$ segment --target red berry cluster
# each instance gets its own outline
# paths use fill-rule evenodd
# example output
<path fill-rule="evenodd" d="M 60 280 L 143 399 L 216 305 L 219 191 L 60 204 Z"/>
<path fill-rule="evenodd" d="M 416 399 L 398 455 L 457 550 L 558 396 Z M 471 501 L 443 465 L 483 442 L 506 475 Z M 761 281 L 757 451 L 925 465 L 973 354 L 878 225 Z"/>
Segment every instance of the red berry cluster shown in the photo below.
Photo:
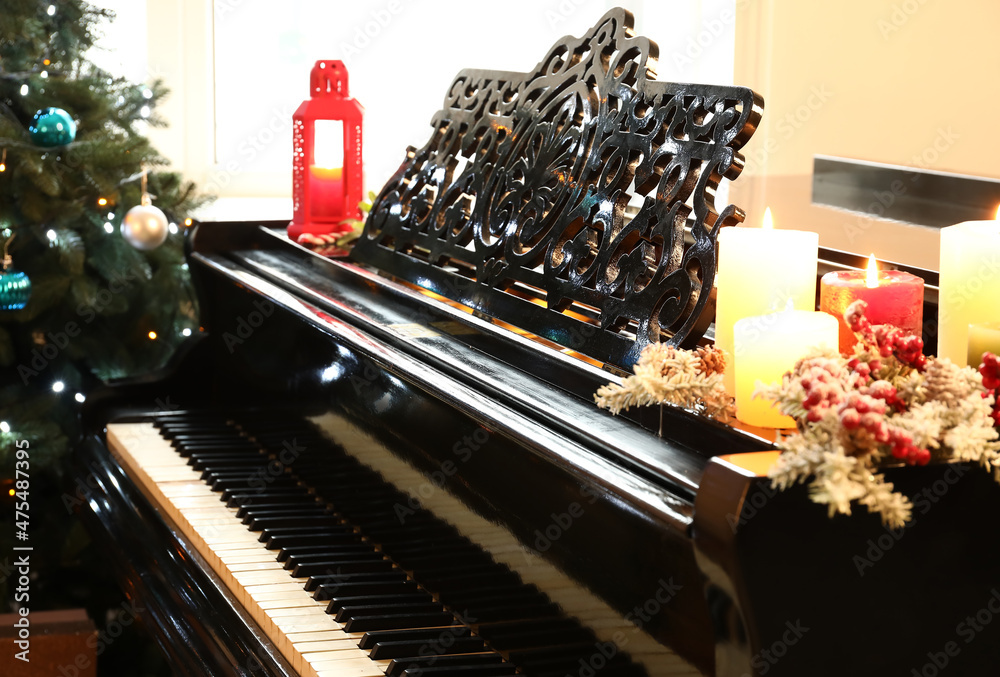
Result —
<path fill-rule="evenodd" d="M 856 300 L 846 309 L 844 317 L 845 321 L 851 329 L 859 338 L 862 342 L 868 345 L 874 344 L 875 342 L 871 323 L 865 315 L 868 306 L 867 302 L 860 300 Z"/>
<path fill-rule="evenodd" d="M 892 428 L 890 434 L 890 438 L 889 442 L 892 446 L 892 454 L 894 458 L 900 459 L 912 465 L 926 465 L 929 461 L 931 457 L 930 451 L 926 449 L 918 447 L 913 444 L 912 436 L 907 432 L 898 428 Z"/>
<path fill-rule="evenodd" d="M 923 354 L 923 342 L 921 337 L 908 334 L 890 325 L 877 325 L 874 330 L 878 351 L 883 358 L 893 355 L 902 363 L 923 373 L 926 367 L 926 358 Z"/>
<path fill-rule="evenodd" d="M 860 391 L 850 391 L 838 409 L 838 415 L 842 426 L 853 434 L 857 431 L 867 432 L 880 444 L 888 445 L 894 458 L 900 459 L 910 464 L 925 465 L 930 459 L 931 455 L 928 450 L 915 445 L 911 434 L 900 428 L 888 425 L 885 416 L 889 406 L 903 406 L 894 386 L 885 381 L 877 381 Z"/>
<path fill-rule="evenodd" d="M 982 376 L 983 387 L 989 392 L 984 393 L 984 398 L 992 392 L 994 399 L 992 417 L 994 421 L 994 425 L 1000 427 L 1000 358 L 996 355 L 987 351 L 983 356 L 979 371 Z"/>
<path fill-rule="evenodd" d="M 926 358 L 923 354 L 923 343 L 921 337 L 908 334 L 897 328 L 890 325 L 877 325 L 873 327 L 865 315 L 868 305 L 865 301 L 859 300 L 852 303 L 845 313 L 845 320 L 851 329 L 859 338 L 862 344 L 883 358 L 894 356 L 903 364 L 922 372 L 926 367 Z M 881 365 L 874 361 L 870 364 L 872 371 L 878 371 Z"/>
<path fill-rule="evenodd" d="M 799 380 L 805 392 L 803 406 L 807 411 L 807 420 L 814 423 L 819 421 L 834 407 L 840 404 L 844 396 L 843 386 L 839 374 L 839 366 L 834 361 L 822 358 L 818 358 L 799 366 L 803 373 Z"/>

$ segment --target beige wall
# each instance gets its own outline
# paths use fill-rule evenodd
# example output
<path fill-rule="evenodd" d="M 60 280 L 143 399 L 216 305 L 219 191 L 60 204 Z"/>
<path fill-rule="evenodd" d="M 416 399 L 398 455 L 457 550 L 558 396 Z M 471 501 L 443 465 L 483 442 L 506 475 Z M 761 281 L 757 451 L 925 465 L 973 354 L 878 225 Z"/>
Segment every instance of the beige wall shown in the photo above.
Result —
<path fill-rule="evenodd" d="M 755 88 L 765 99 L 765 112 L 761 127 L 746 148 L 748 170 L 733 186 L 732 199 L 748 210 L 748 223 L 754 223 L 766 203 L 774 208 L 777 225 L 820 230 L 822 245 L 866 253 L 875 249 L 877 256 L 937 268 L 936 231 L 858 218 L 809 207 L 808 187 L 813 155 L 822 154 L 1000 178 L 1000 142 L 991 133 L 1000 118 L 1000 52 L 995 46 L 1000 23 L 1000 3 L 995 0 L 836 0 L 737 0 L 735 83 Z"/>

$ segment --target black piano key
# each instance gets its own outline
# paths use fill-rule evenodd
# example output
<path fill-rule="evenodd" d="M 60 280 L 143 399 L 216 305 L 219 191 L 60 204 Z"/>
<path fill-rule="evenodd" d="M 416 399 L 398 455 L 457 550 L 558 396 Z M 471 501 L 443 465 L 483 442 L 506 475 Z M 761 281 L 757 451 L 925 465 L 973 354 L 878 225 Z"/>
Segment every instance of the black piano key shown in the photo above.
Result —
<path fill-rule="evenodd" d="M 429 644 L 438 639 L 445 633 L 453 637 L 469 637 L 473 636 L 470 629 L 463 625 L 456 624 L 444 627 L 385 630 L 367 632 L 359 643 L 359 648 L 366 650 L 372 649 L 378 642 L 421 642 Z"/>
<path fill-rule="evenodd" d="M 169 437 L 174 444 L 230 443 L 248 445 L 253 443 L 237 431 L 233 429 L 214 431 L 182 431 L 175 429 L 171 429 Z"/>
<path fill-rule="evenodd" d="M 226 470 L 240 470 L 245 473 L 255 474 L 257 470 L 265 466 L 266 459 L 248 459 L 244 458 L 227 461 L 223 461 L 214 459 L 200 459 L 190 456 L 187 464 L 195 470 L 203 473 L 200 479 L 205 480 L 207 472 L 218 472 Z"/>
<path fill-rule="evenodd" d="M 362 632 L 394 628 L 411 628 L 445 626 L 453 623 L 455 619 L 450 613 L 444 612 L 430 613 L 394 614 L 352 617 L 345 625 L 344 630 L 348 632 Z"/>
<path fill-rule="evenodd" d="M 321 575 L 328 571 L 332 571 L 338 574 L 361 573 L 374 573 L 394 570 L 394 563 L 390 560 L 379 557 L 367 558 L 357 557 L 347 560 L 331 560 L 301 564 L 296 565 L 292 570 L 292 576 L 296 578 L 305 577 L 311 577 L 315 575 Z"/>
<path fill-rule="evenodd" d="M 172 443 L 182 457 L 188 457 L 193 453 L 204 451 L 207 452 L 220 452 L 229 451 L 243 453 L 259 453 L 260 449 L 258 445 L 241 440 L 241 441 L 229 440 L 231 441 L 195 441 L 183 442 L 175 439 Z"/>
<path fill-rule="evenodd" d="M 238 430 L 231 428 L 221 428 L 214 431 L 205 429 L 204 427 L 171 425 L 161 428 L 161 433 L 164 437 L 173 441 L 179 440 L 196 442 L 203 440 L 228 440 L 240 443 L 249 443 L 248 439 L 240 435 Z"/>
<path fill-rule="evenodd" d="M 300 503 L 310 496 L 315 500 L 315 495 L 309 494 L 303 486 L 290 491 L 283 489 L 269 491 L 261 490 L 245 492 L 223 492 L 223 498 L 229 507 L 239 507 L 243 505 L 261 504 L 268 503 L 272 504 L 285 503 Z"/>
<path fill-rule="evenodd" d="M 487 647 L 482 639 L 477 637 L 450 637 L 447 632 L 441 632 L 438 637 L 430 641 L 386 641 L 378 642 L 372 649 L 370 655 L 371 660 L 400 659 L 411 657 L 418 657 L 429 652 L 437 656 L 475 653 L 486 651 Z M 514 671 L 513 666 L 508 666 L 510 672 Z"/>
<path fill-rule="evenodd" d="M 248 477 L 244 475 L 236 478 L 222 478 L 213 480 L 208 484 L 216 491 L 238 493 L 249 493 L 255 489 L 296 488 L 305 492 L 305 488 L 300 486 L 297 481 L 289 475 L 258 477 Z"/>
<path fill-rule="evenodd" d="M 567 617 L 538 587 L 528 585 L 450 525 L 423 509 L 399 522 L 395 505 L 410 498 L 307 426 L 280 416 L 254 414 L 231 427 L 220 417 L 204 429 L 175 420 L 177 448 L 249 526 L 261 532 L 260 539 L 294 575 L 309 577 L 304 586 L 318 599 L 328 600 L 327 611 L 346 624 L 348 632 L 363 631 L 373 660 L 391 659 L 386 677 L 513 677 L 517 668 L 492 649 L 501 649 L 531 677 L 560 677 L 577 672 L 579 660 L 593 654 L 595 635 Z M 622 656 L 595 677 L 640 677 L 643 670 Z M 282 453 L 293 439 L 298 453 L 275 474 L 275 455 Z M 472 635 L 468 626 L 455 626 L 456 616 L 484 634 Z M 395 567 L 393 562 L 411 572 L 419 584 Z"/>
<path fill-rule="evenodd" d="M 306 554 L 285 554 L 284 550 L 278 560 L 285 562 L 284 569 L 292 569 L 298 565 L 355 559 L 384 559 L 383 553 L 377 551 L 370 543 L 349 543 L 337 547 L 327 546 L 321 549 L 317 548 L 314 553 Z"/>
<path fill-rule="evenodd" d="M 335 515 L 327 513 L 319 515 L 305 515 L 297 517 L 293 516 L 260 517 L 253 520 L 250 526 L 250 531 L 266 531 L 270 534 L 274 530 L 286 527 L 312 527 L 335 526 L 342 524 L 342 520 Z"/>
<path fill-rule="evenodd" d="M 300 500 L 281 503 L 267 502 L 269 503 L 259 503 L 251 502 L 238 506 L 236 517 L 240 519 L 257 511 L 276 510 L 292 510 L 308 506 L 314 506 L 322 508 L 327 507 L 323 503 L 316 501 L 314 497 L 303 496 Z"/>
<path fill-rule="evenodd" d="M 357 617 L 373 617 L 383 615 L 446 614 L 441 605 L 432 601 L 427 602 L 403 603 L 396 601 L 385 604 L 375 604 L 355 606 L 343 606 L 335 615 L 335 620 L 339 623 L 346 623 Z M 450 622 L 454 623 L 454 618 L 449 615 Z"/>
<path fill-rule="evenodd" d="M 277 557 L 278 561 L 287 563 L 285 568 L 290 568 L 296 564 L 301 563 L 319 561 L 326 557 L 333 556 L 372 554 L 377 552 L 372 544 L 359 541 L 340 544 L 332 544 L 320 542 L 312 546 L 305 547 L 299 546 L 281 549 Z"/>
<path fill-rule="evenodd" d="M 417 656 L 391 660 L 386 670 L 386 677 L 401 677 L 406 669 L 424 667 L 438 667 L 478 665 L 484 667 L 504 664 L 502 657 L 496 653 L 491 651 L 482 653 L 450 656 L 444 655 Z"/>
<path fill-rule="evenodd" d="M 315 529 L 278 529 L 268 532 L 266 540 L 261 537 L 260 541 L 266 543 L 266 549 L 272 550 L 294 547 L 311 547 L 326 544 L 347 544 L 361 542 L 362 537 L 348 525 L 342 525 L 323 528 L 319 530 Z"/>
<path fill-rule="evenodd" d="M 268 519 L 272 529 L 282 528 L 282 525 L 294 527 L 302 523 L 302 518 L 313 517 L 329 517 L 334 519 L 330 520 L 333 525 L 341 525 L 343 520 L 338 517 L 323 506 L 303 506 L 287 510 L 257 511 L 246 515 L 239 521 L 249 527 L 251 531 L 259 531 L 256 525 Z"/>
<path fill-rule="evenodd" d="M 321 583 L 315 589 L 314 598 L 318 600 L 326 600 L 338 595 L 387 594 L 410 594 L 419 590 L 415 583 L 407 580 L 399 581 L 374 581 L 328 582 Z M 453 622 L 455 619 L 449 616 Z M 383 628 L 371 628 L 375 629 L 385 629 Z"/>
<path fill-rule="evenodd" d="M 505 677 L 517 675 L 516 668 L 510 664 L 496 664 L 498 665 L 482 666 L 475 665 L 465 666 L 440 666 L 434 665 L 423 667 L 408 668 L 401 673 L 401 677 Z"/>
<path fill-rule="evenodd" d="M 393 603 L 413 603 L 432 602 L 433 598 L 430 594 L 423 592 L 419 592 L 406 595 L 369 595 L 347 596 L 338 596 L 331 598 L 326 608 L 326 612 L 333 615 L 337 613 L 343 606 L 356 606 L 370 604 Z"/>

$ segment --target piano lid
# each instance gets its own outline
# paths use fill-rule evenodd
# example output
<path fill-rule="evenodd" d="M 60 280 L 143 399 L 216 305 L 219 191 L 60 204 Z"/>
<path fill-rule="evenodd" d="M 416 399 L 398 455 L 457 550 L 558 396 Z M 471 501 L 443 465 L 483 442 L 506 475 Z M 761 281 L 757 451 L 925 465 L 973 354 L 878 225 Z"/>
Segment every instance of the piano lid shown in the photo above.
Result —
<path fill-rule="evenodd" d="M 463 69 L 448 89 L 442 109 L 432 117 L 432 137 L 420 150 L 409 148 L 403 164 L 378 195 L 352 257 L 603 362 L 629 368 L 647 343 L 662 341 L 686 347 L 697 343 L 714 316 L 710 293 L 716 273 L 715 240 L 720 228 L 741 223 L 746 215 L 733 204 L 717 209 L 713 197 L 722 179 L 736 179 L 744 166 L 739 150 L 753 133 L 762 113 L 763 99 L 748 88 L 666 83 L 655 81 L 656 43 L 632 33 L 633 15 L 619 7 L 608 12 L 581 38 L 566 37 L 556 43 L 532 71 L 524 73 Z M 623 214 L 630 200 L 642 206 L 628 223 Z M 694 242 L 685 248 L 686 226 Z"/>

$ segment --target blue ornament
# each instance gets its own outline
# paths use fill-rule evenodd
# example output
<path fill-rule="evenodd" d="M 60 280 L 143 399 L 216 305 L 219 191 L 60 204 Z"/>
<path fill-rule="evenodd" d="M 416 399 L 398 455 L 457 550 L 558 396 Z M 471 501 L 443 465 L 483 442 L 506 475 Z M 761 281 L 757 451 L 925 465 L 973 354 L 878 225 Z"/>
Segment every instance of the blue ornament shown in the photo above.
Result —
<path fill-rule="evenodd" d="M 37 111 L 34 116 L 33 121 L 28 130 L 34 143 L 39 146 L 46 147 L 64 146 L 70 143 L 75 139 L 76 131 L 76 123 L 64 109 L 52 107 Z"/>
<path fill-rule="evenodd" d="M 0 269 L 0 311 L 19 310 L 25 308 L 31 293 L 31 280 L 25 273 L 6 267 Z"/>

